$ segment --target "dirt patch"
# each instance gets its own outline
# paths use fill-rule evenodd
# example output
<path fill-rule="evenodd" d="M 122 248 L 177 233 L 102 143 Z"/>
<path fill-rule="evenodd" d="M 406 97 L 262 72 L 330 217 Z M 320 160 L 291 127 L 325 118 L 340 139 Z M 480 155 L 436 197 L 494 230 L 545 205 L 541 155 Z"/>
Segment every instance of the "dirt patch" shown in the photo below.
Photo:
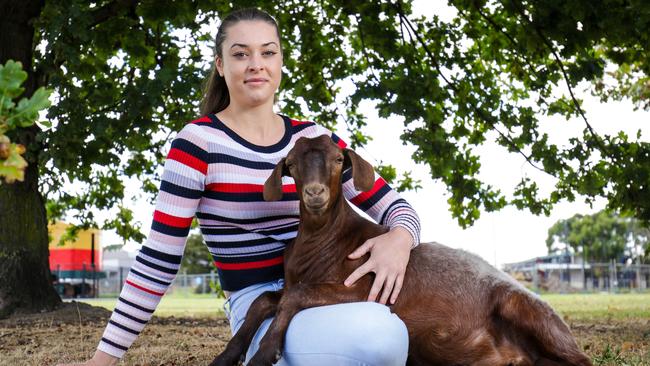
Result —
<path fill-rule="evenodd" d="M 18 314 L 0 322 L 0 365 L 47 365 L 84 360 L 92 356 L 110 315 L 108 310 L 81 303 L 71 302 L 52 312 L 37 314 Z M 156 366 L 161 365 L 206 365 L 223 349 L 230 336 L 230 331 L 226 318 L 196 318 L 154 317 L 125 356 L 120 365 Z M 635 319 L 627 321 L 591 321 L 569 322 L 579 343 L 592 358 L 596 365 L 650 365 L 650 319 Z"/>

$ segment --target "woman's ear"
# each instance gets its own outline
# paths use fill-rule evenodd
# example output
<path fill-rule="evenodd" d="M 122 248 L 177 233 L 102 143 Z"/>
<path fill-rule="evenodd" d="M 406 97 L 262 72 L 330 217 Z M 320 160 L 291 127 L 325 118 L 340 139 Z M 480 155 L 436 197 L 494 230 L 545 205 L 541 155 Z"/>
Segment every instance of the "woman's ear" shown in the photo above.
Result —
<path fill-rule="evenodd" d="M 270 176 L 266 181 L 264 185 L 263 192 L 263 197 L 265 201 L 276 201 L 281 199 L 283 194 L 282 189 L 282 176 L 288 175 L 286 169 L 285 160 L 287 159 L 282 158 L 275 167 L 272 172 Z"/>
<path fill-rule="evenodd" d="M 221 57 L 217 56 L 215 56 L 215 66 L 217 70 L 217 72 L 220 77 L 222 77 L 224 76 L 223 67 L 223 62 Z"/>
<path fill-rule="evenodd" d="M 354 186 L 358 191 L 366 192 L 371 190 L 373 188 L 375 181 L 373 166 L 358 155 L 352 150 L 347 148 L 343 150 L 344 156 L 344 170 L 351 166 Z"/>

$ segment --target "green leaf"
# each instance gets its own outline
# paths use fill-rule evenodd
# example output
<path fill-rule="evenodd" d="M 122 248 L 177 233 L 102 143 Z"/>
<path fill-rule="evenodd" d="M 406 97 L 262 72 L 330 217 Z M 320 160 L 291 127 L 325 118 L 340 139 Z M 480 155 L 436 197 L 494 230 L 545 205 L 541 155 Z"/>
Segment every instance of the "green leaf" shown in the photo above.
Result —
<path fill-rule="evenodd" d="M 41 87 L 28 99 L 21 99 L 16 108 L 14 114 L 8 119 L 19 127 L 27 127 L 33 124 L 38 117 L 40 111 L 50 106 L 49 96 L 52 92 L 42 87 Z"/>
<path fill-rule="evenodd" d="M 12 60 L 8 60 L 4 65 L 0 65 L 0 97 L 2 97 L 4 103 L 4 98 L 12 99 L 21 95 L 25 89 L 20 86 L 27 78 L 27 73 L 22 70 L 22 65 L 20 62 L 16 62 Z"/>

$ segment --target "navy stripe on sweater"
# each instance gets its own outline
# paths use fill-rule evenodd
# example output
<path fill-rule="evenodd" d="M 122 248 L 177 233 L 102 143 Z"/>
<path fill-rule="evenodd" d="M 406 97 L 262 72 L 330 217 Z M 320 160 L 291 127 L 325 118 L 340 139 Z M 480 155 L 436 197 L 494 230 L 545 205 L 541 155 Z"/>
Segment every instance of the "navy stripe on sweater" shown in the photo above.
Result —
<path fill-rule="evenodd" d="M 179 227 L 176 227 L 164 224 L 157 221 L 153 221 L 151 229 L 157 232 L 164 233 L 162 234 L 178 237 L 187 237 L 188 233 L 189 233 L 190 227 L 183 228 Z"/>
<path fill-rule="evenodd" d="M 180 186 L 167 181 L 163 180 L 160 186 L 160 190 L 176 196 L 191 199 L 197 199 L 201 197 L 204 191 L 196 190 Z"/>
<path fill-rule="evenodd" d="M 227 192 L 207 191 L 204 193 L 204 197 L 217 200 L 232 202 L 264 202 L 263 193 L 259 192 L 255 192 L 235 193 Z M 298 199 L 297 193 L 291 192 L 293 193 L 283 193 L 281 201 L 294 201 Z"/>

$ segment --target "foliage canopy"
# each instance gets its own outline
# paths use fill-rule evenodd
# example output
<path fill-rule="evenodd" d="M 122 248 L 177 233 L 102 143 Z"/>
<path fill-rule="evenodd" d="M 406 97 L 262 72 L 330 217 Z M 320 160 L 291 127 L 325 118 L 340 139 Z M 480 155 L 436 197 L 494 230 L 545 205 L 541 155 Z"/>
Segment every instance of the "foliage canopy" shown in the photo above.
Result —
<path fill-rule="evenodd" d="M 330 127 L 341 121 L 350 131 L 353 148 L 365 144 L 371 137 L 362 132 L 369 121 L 358 111 L 364 100 L 376 103 L 380 116 L 400 115 L 404 122 L 402 140 L 418 147 L 412 159 L 429 167 L 432 177 L 447 184 L 450 211 L 462 226 L 472 225 L 482 210 L 495 211 L 510 203 L 537 214 L 548 214 L 555 203 L 583 196 L 588 201 L 605 196 L 610 209 L 630 213 L 645 222 L 650 221 L 649 146 L 639 136 L 601 135 L 593 130 L 572 91 L 580 82 L 590 82 L 594 93 L 604 100 L 630 98 L 638 108 L 650 109 L 648 99 L 650 3 L 642 1 L 487 1 L 449 1 L 455 14 L 450 21 L 437 16 L 421 17 L 413 16 L 411 1 L 238 1 L 236 7 L 256 6 L 268 11 L 278 19 L 283 37 L 285 67 L 280 96 L 282 112 L 300 118 L 309 118 Z M 143 240 L 138 228 L 131 225 L 131 212 L 124 206 L 124 176 L 141 180 L 143 192 L 155 193 L 156 170 L 163 158 L 163 148 L 171 133 L 197 116 L 201 85 L 209 67 L 204 46 L 212 47 L 210 21 L 234 9 L 230 2 L 114 1 L 92 3 L 78 0 L 46 3 L 37 22 L 35 68 L 40 85 L 49 85 L 56 91 L 56 102 L 47 113 L 54 126 L 40 133 L 41 177 L 49 197 L 48 212 L 51 219 L 71 210 L 85 226 L 95 222 L 90 208 L 117 208 L 114 218 L 102 224 L 105 229 L 114 229 L 125 238 Z M 480 160 L 473 149 L 492 138 L 505 149 L 523 156 L 530 165 L 556 178 L 555 190 L 544 197 L 533 180 L 523 177 L 511 196 L 479 180 Z M 540 128 L 539 117 L 545 115 L 580 116 L 584 124 L 583 134 L 561 145 L 552 144 Z M 69 182 L 83 182 L 84 192 L 74 195 L 61 189 Z M 343 93 L 345 83 L 354 85 L 352 93 Z M 558 94 L 559 86 L 568 87 L 570 94 Z M 404 188 L 415 185 L 406 174 Z"/>

